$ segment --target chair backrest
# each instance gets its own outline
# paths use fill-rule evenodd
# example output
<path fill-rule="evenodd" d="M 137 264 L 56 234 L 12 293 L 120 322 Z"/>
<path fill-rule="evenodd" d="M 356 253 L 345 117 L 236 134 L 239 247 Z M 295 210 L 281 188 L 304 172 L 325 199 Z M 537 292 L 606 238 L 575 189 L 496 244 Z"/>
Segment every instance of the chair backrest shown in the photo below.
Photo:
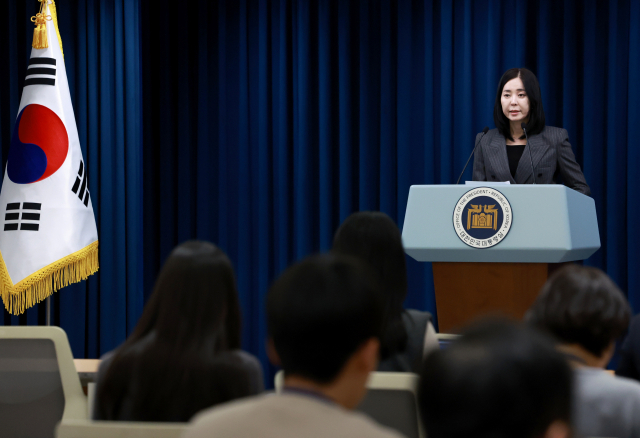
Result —
<path fill-rule="evenodd" d="M 0 421 L 3 436 L 11 436 L 49 438 L 53 438 L 55 425 L 62 419 L 87 419 L 87 400 L 82 390 L 67 337 L 64 331 L 57 327 L 33 327 L 17 326 L 15 327 L 0 327 Z"/>
<path fill-rule="evenodd" d="M 274 388 L 276 393 L 281 393 L 284 385 L 284 374 L 283 370 L 279 370 L 274 377 Z"/>
<path fill-rule="evenodd" d="M 179 438 L 188 427 L 189 423 L 161 423 L 139 422 L 103 421 L 80 420 L 63 420 L 56 429 L 56 438 L 167 438 Z"/>
<path fill-rule="evenodd" d="M 88 414 L 87 418 L 93 418 L 93 411 L 95 399 L 95 394 L 96 382 L 99 368 L 101 363 L 101 359 L 74 359 L 74 364 L 82 386 L 87 395 Z"/>
<path fill-rule="evenodd" d="M 388 372 L 371 372 L 367 384 L 367 393 L 357 409 L 371 417 L 381 424 L 399 431 L 408 438 L 425 438 L 418 408 L 417 391 L 420 376 L 412 373 Z"/>
<path fill-rule="evenodd" d="M 372 372 L 367 382 L 367 393 L 357 409 L 357 410 L 366 414 L 381 424 L 399 431 L 408 438 L 426 438 L 419 415 L 417 397 L 417 390 L 420 376 L 412 373 L 388 372 Z M 275 376 L 274 385 L 277 393 L 281 392 L 284 385 L 284 375 L 281 369 Z"/>

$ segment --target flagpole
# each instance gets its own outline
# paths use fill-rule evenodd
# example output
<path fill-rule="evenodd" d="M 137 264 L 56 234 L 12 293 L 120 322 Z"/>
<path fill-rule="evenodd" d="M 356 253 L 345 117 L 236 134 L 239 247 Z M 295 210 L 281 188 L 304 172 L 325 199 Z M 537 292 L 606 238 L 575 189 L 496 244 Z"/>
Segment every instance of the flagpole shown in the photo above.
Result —
<path fill-rule="evenodd" d="M 51 313 L 50 315 L 51 306 L 50 302 L 51 296 L 48 296 L 46 299 L 46 326 L 50 326 L 51 324 Z"/>

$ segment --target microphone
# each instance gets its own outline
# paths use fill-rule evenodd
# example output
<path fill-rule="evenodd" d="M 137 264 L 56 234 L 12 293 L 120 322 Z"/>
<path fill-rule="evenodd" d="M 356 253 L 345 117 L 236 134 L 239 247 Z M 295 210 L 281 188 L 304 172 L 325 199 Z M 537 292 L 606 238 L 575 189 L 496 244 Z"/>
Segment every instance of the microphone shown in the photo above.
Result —
<path fill-rule="evenodd" d="M 532 148 L 528 147 L 530 159 L 531 168 L 532 170 L 533 182 L 534 186 L 536 184 L 535 179 L 535 172 L 532 160 L 531 149 Z M 521 123 L 521 126 L 524 132 L 527 143 L 527 146 L 530 146 L 528 142 L 527 127 L 526 123 L 522 122 L 524 123 Z"/>
<path fill-rule="evenodd" d="M 482 132 L 482 134 L 475 144 L 474 148 L 465 165 L 462 172 L 459 177 L 455 185 L 459 184 L 461 178 L 468 165 L 470 160 L 473 155 L 483 136 L 489 131 L 489 127 L 485 127 Z"/>

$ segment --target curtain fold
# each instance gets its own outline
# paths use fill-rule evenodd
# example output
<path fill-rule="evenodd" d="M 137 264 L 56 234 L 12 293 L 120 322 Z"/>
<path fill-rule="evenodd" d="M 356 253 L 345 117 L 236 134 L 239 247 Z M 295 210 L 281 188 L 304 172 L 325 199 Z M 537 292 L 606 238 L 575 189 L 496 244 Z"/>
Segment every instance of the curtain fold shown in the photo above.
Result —
<path fill-rule="evenodd" d="M 493 123 L 493 104 L 500 75 L 510 67 L 528 67 L 539 76 L 548 125 L 565 127 L 596 201 L 602 248 L 585 263 L 605 269 L 627 294 L 635 310 L 640 310 L 637 213 L 638 181 L 634 178 L 640 156 L 632 129 L 640 124 L 640 92 L 639 1 L 553 0 L 378 0 L 374 1 L 324 0 L 197 0 L 184 7 L 168 0 L 97 1 L 59 0 L 58 11 L 71 90 L 97 216 L 101 243 L 99 274 L 54 296 L 55 321 L 68 331 L 76 356 L 94 357 L 116 346 L 134 326 L 164 260 L 175 245 L 190 238 L 211 240 L 228 253 L 236 270 L 243 311 L 243 345 L 266 364 L 264 298 L 270 283 L 286 266 L 308 254 L 329 249 L 335 228 L 352 212 L 365 209 L 383 210 L 402 227 L 409 187 L 414 184 L 454 184 L 472 148 L 475 134 Z M 4 2 L 0 54 L 9 64 L 0 73 L 0 142 L 4 166 L 30 48 L 31 22 L 37 2 Z M 431 266 L 408 259 L 410 291 L 405 305 L 436 312 Z M 42 304 L 21 317 L 4 316 L 4 324 L 43 322 Z M 461 179 L 471 179 L 469 168 Z"/>

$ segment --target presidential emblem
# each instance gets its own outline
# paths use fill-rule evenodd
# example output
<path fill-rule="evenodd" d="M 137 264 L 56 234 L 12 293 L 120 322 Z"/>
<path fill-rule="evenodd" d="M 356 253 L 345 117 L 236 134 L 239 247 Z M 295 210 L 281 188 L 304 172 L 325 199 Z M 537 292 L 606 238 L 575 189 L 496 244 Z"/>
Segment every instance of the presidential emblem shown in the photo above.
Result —
<path fill-rule="evenodd" d="M 506 197 L 499 191 L 488 187 L 479 187 L 468 191 L 460 198 L 455 207 L 453 217 L 454 229 L 459 238 L 466 244 L 472 247 L 484 249 L 497 245 L 505 238 L 511 227 L 513 215 L 510 204 Z"/>

